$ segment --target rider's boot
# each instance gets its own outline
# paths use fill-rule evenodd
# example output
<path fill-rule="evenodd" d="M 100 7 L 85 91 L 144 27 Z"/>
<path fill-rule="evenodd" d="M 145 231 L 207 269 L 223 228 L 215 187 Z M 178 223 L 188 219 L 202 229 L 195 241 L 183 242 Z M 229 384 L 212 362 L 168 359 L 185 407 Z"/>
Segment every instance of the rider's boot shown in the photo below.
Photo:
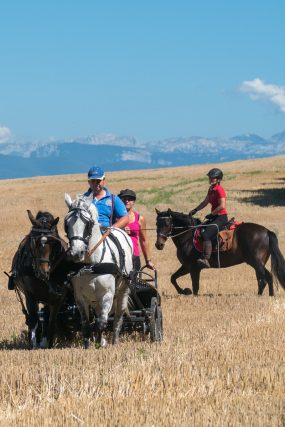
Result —
<path fill-rule="evenodd" d="M 211 267 L 209 261 L 211 256 L 212 250 L 212 243 L 210 240 L 206 240 L 204 241 L 203 242 L 203 254 L 197 261 L 198 266 L 202 268 L 209 268 Z"/>

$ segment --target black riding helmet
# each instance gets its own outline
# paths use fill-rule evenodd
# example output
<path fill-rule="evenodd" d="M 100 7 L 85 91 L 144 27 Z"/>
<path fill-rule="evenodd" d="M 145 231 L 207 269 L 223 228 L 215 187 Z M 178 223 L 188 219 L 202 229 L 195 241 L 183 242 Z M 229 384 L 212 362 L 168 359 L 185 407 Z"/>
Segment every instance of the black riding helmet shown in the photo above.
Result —
<path fill-rule="evenodd" d="M 211 179 L 218 178 L 216 179 L 222 180 L 223 178 L 223 172 L 218 168 L 214 168 L 210 170 L 207 174 L 207 176 Z"/>

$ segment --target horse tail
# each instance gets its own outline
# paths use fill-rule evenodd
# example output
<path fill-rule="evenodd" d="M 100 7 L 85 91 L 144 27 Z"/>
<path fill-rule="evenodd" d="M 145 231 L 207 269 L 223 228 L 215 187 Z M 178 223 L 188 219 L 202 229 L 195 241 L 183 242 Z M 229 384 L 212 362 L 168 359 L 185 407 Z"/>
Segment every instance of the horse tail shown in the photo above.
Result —
<path fill-rule="evenodd" d="M 275 233 L 271 231 L 268 231 L 269 237 L 269 245 L 271 257 L 271 268 L 274 278 L 276 278 L 284 290 L 285 290 L 285 260 L 279 248 L 278 241 L 277 237 Z"/>

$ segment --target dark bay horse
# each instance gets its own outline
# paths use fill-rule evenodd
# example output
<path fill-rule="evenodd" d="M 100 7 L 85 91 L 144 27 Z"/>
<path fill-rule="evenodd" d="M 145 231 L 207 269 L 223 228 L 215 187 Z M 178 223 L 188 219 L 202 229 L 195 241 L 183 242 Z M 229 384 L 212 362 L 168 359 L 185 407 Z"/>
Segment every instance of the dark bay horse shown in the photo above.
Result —
<path fill-rule="evenodd" d="M 277 238 L 275 233 L 258 224 L 245 222 L 238 225 L 234 231 L 232 248 L 227 251 L 218 253 L 213 251 L 210 260 L 210 264 L 212 268 L 226 268 L 243 263 L 247 263 L 255 270 L 258 286 L 258 296 L 262 294 L 267 283 L 269 287 L 269 295 L 274 296 L 273 283 L 273 276 L 281 285 L 285 290 L 285 260 L 279 248 Z M 188 288 L 182 289 L 177 283 L 177 279 L 189 273 L 192 280 L 193 295 L 197 295 L 199 291 L 199 284 L 201 268 L 197 264 L 197 260 L 201 254 L 195 248 L 193 244 L 194 232 L 201 223 L 199 220 L 191 216 L 168 209 L 167 211 L 161 212 L 157 211 L 157 220 L 156 224 L 157 230 L 157 239 L 155 245 L 158 250 L 162 250 L 168 237 L 172 239 L 177 249 L 177 257 L 182 265 L 171 277 L 171 282 L 179 294 L 191 295 L 192 291 Z M 271 273 L 265 266 L 265 265 L 271 255 Z"/>
<path fill-rule="evenodd" d="M 66 289 L 64 289 L 62 278 L 58 279 L 55 274 L 58 264 L 65 256 L 67 245 L 60 237 L 57 228 L 58 219 L 48 212 L 43 212 L 39 211 L 35 218 L 28 209 L 28 215 L 32 225 L 31 231 L 24 239 L 21 243 L 13 259 L 12 265 L 13 279 L 16 291 L 23 293 L 25 297 L 26 307 L 25 312 L 29 335 L 30 344 L 34 348 L 40 345 L 42 347 L 52 347 L 53 343 L 57 314 L 66 293 Z M 38 312 L 40 302 L 45 306 L 45 320 L 42 336 L 39 336 L 39 319 Z"/>

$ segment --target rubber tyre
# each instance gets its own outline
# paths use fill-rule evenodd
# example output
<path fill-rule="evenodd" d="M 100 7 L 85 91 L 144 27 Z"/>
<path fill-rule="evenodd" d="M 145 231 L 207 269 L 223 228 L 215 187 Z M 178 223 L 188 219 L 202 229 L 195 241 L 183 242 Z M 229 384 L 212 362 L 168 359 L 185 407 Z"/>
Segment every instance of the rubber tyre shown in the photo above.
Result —
<path fill-rule="evenodd" d="M 163 340 L 163 325 L 162 312 L 161 308 L 158 304 L 157 298 L 152 296 L 151 300 L 151 304 L 150 329 L 150 340 L 153 342 L 159 342 Z"/>

